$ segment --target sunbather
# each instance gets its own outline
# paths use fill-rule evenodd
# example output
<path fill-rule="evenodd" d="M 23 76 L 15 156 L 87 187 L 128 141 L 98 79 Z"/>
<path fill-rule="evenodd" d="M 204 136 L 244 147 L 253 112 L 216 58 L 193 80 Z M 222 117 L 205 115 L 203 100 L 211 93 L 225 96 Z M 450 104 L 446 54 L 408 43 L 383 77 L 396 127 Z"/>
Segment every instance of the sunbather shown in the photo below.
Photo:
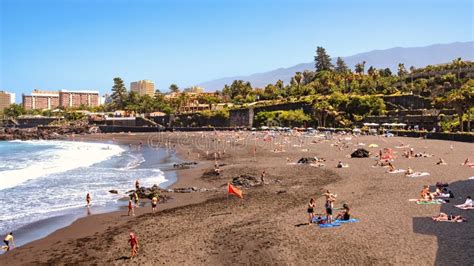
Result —
<path fill-rule="evenodd" d="M 405 175 L 410 175 L 414 173 L 413 169 L 410 167 L 409 166 L 405 173 Z"/>
<path fill-rule="evenodd" d="M 465 201 L 464 203 L 459 205 L 455 205 L 455 207 L 460 208 L 470 208 L 474 207 L 473 201 L 470 196 L 467 196 Z"/>
<path fill-rule="evenodd" d="M 429 201 L 433 200 L 433 196 L 431 194 L 429 190 L 429 186 L 425 185 L 424 184 L 422 191 L 420 193 L 420 201 Z"/>
<path fill-rule="evenodd" d="M 435 164 L 438 165 L 446 165 L 447 163 L 441 158 L 439 158 L 439 161 Z"/>
<path fill-rule="evenodd" d="M 350 220 L 351 214 L 350 215 L 350 210 L 349 206 L 345 203 L 344 205 L 343 203 L 343 209 L 335 218 L 335 220 L 339 220 L 338 219 L 347 221 Z"/>
<path fill-rule="evenodd" d="M 438 216 L 434 216 L 431 218 L 435 221 L 439 221 L 454 222 L 462 222 L 466 221 L 466 219 L 459 215 L 447 215 L 446 213 L 442 213 L 442 211 Z"/>

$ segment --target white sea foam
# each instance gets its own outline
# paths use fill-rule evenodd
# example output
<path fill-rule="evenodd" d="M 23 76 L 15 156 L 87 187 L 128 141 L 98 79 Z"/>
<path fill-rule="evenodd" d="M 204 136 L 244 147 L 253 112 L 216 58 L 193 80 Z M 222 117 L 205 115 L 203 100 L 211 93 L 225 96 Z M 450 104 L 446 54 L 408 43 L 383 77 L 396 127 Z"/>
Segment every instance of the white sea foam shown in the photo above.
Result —
<path fill-rule="evenodd" d="M 48 149 L 43 152 L 36 153 L 36 158 L 31 158 L 26 164 L 24 168 L 4 171 L 0 171 L 0 190 L 13 187 L 23 183 L 27 181 L 51 174 L 63 172 L 77 168 L 90 166 L 97 163 L 124 152 L 124 149 L 117 145 L 112 145 L 97 143 L 71 142 L 63 141 L 43 141 L 24 141 L 23 143 L 31 145 L 53 145 L 54 149 Z"/>

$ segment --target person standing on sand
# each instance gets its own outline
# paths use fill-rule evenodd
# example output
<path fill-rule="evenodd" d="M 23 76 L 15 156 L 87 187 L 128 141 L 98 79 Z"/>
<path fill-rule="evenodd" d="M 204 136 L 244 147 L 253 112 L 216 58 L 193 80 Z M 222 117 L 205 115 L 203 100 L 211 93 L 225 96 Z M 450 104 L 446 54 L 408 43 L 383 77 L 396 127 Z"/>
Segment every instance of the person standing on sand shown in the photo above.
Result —
<path fill-rule="evenodd" d="M 140 187 L 140 184 L 138 178 L 135 183 L 136 191 L 139 191 Z"/>
<path fill-rule="evenodd" d="M 307 212 L 309 216 L 309 224 L 311 224 L 314 217 L 314 209 L 316 206 L 315 201 L 312 197 L 309 202 Z"/>
<path fill-rule="evenodd" d="M 89 207 L 91 203 L 91 198 L 89 193 L 87 193 L 86 198 L 86 203 L 87 203 L 86 207 Z"/>
<path fill-rule="evenodd" d="M 327 223 L 332 223 L 333 207 L 334 202 L 336 199 L 337 195 L 333 194 L 328 190 L 322 195 L 326 197 L 325 209 L 326 208 Z"/>
<path fill-rule="evenodd" d="M 6 246 L 2 246 L 2 249 L 6 251 L 5 252 L 10 250 L 10 241 L 12 244 L 13 248 L 16 248 L 16 246 L 14 242 L 13 233 L 11 232 L 5 237 L 4 242 Z"/>
<path fill-rule="evenodd" d="M 265 183 L 265 179 L 266 173 L 264 170 L 261 174 L 261 184 L 264 185 Z"/>
<path fill-rule="evenodd" d="M 129 217 L 131 213 L 134 217 L 135 216 L 134 209 L 134 207 L 131 199 L 130 198 L 128 205 L 128 215 Z"/>
<path fill-rule="evenodd" d="M 135 207 L 137 207 L 138 209 L 139 205 L 139 197 L 137 193 L 138 192 L 135 192 L 133 197 L 134 199 Z"/>
<path fill-rule="evenodd" d="M 130 234 L 130 239 L 128 240 L 130 244 L 131 248 L 131 258 L 136 257 L 138 253 L 139 243 L 138 245 L 138 240 L 134 233 L 132 231 Z"/>
<path fill-rule="evenodd" d="M 155 213 L 156 211 L 156 209 L 158 201 L 158 198 L 155 194 L 154 197 L 153 197 L 151 202 L 152 208 L 152 212 Z"/>

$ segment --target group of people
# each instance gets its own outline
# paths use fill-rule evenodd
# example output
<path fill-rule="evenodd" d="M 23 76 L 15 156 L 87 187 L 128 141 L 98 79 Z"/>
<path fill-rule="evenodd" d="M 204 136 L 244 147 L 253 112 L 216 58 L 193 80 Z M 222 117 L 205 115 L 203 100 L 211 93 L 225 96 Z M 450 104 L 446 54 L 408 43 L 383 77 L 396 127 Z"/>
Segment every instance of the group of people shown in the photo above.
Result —
<path fill-rule="evenodd" d="M 331 223 L 335 220 L 351 220 L 351 214 L 349 205 L 345 203 L 342 206 L 342 210 L 334 218 L 333 216 L 334 204 L 337 198 L 337 194 L 333 194 L 328 190 L 322 194 L 325 198 L 325 213 L 326 211 L 325 223 Z M 311 224 L 316 216 L 315 211 L 316 203 L 313 197 L 309 200 L 307 212 L 309 217 L 309 224 Z"/>
<path fill-rule="evenodd" d="M 417 201 L 423 202 L 440 201 L 444 203 L 450 202 L 446 199 L 450 198 L 454 198 L 454 192 L 450 189 L 448 184 L 438 183 L 436 184 L 436 188 L 435 192 L 430 192 L 430 189 L 428 185 L 424 185 L 422 190 L 420 193 L 420 199 Z M 442 212 L 438 215 L 431 218 L 435 221 L 442 222 L 463 222 L 467 220 L 460 215 L 456 215 L 448 214 Z M 467 196 L 465 201 L 463 204 L 455 205 L 455 208 L 466 209 L 474 208 L 472 200 L 470 196 Z"/>

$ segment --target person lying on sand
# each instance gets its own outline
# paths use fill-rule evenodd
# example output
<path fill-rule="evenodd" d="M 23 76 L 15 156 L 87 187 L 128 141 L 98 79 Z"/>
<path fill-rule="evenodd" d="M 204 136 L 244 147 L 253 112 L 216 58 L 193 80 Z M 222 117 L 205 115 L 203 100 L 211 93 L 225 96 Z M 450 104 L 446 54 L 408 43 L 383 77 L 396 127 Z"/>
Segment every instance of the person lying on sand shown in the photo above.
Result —
<path fill-rule="evenodd" d="M 127 241 L 130 243 L 131 249 L 131 258 L 136 257 L 138 253 L 139 243 L 137 238 L 133 232 L 131 232 L 130 235 L 130 239 Z"/>
<path fill-rule="evenodd" d="M 466 219 L 459 215 L 447 215 L 446 213 L 442 213 L 442 211 L 438 216 L 434 216 L 431 218 L 435 221 L 442 222 L 462 222 L 467 221 Z"/>
<path fill-rule="evenodd" d="M 5 252 L 10 250 L 10 241 L 11 243 L 14 249 L 15 247 L 16 249 L 16 246 L 14 242 L 14 239 L 13 234 L 11 231 L 4 239 L 5 246 L 2 246 L 2 250 L 6 251 Z"/>
<path fill-rule="evenodd" d="M 410 167 L 409 166 L 405 173 L 405 175 L 410 175 L 414 173 L 413 169 Z"/>
<path fill-rule="evenodd" d="M 470 167 L 474 167 L 474 163 L 470 162 L 469 158 L 466 158 L 466 159 L 463 164 L 460 165 L 462 165 Z"/>
<path fill-rule="evenodd" d="M 436 165 L 446 165 L 447 163 L 441 158 L 439 158 L 438 163 L 437 161 Z"/>
<path fill-rule="evenodd" d="M 316 206 L 315 200 L 312 197 L 309 202 L 307 212 L 309 216 L 309 223 L 312 223 L 312 221 L 314 217 L 314 210 Z"/>
<path fill-rule="evenodd" d="M 428 185 L 424 185 L 422 191 L 420 193 L 420 201 L 431 201 L 433 200 L 433 196 L 431 194 L 429 190 L 429 186 Z"/>
<path fill-rule="evenodd" d="M 341 219 L 339 220 L 344 220 L 346 221 L 351 219 L 350 209 L 348 205 L 349 204 L 344 203 L 343 205 L 343 209 L 335 218 L 335 220 Z"/>
<path fill-rule="evenodd" d="M 455 205 L 455 207 L 463 209 L 466 208 L 473 208 L 474 206 L 472 205 L 474 205 L 473 201 L 470 196 L 467 196 L 465 201 L 464 203 L 459 205 Z"/>

